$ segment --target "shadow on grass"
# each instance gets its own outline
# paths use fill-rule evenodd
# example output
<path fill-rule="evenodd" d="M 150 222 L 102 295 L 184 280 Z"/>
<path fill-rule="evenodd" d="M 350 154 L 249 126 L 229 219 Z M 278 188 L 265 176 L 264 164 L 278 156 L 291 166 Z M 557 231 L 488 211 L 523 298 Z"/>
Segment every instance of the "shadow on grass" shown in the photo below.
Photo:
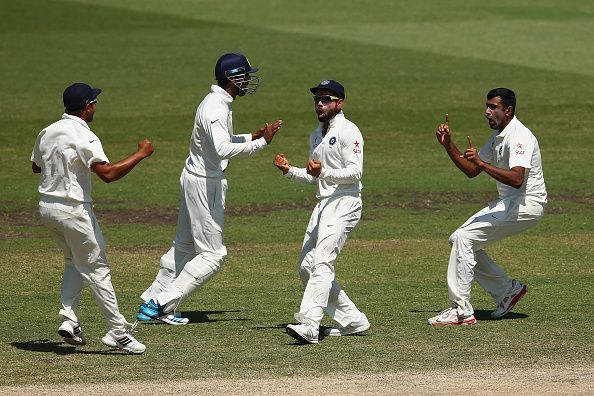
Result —
<path fill-rule="evenodd" d="M 507 314 L 502 318 L 496 319 L 491 318 L 491 310 L 475 310 L 474 315 L 477 320 L 490 321 L 507 320 L 524 319 L 529 317 L 529 315 L 522 313 L 511 312 Z"/>
<path fill-rule="evenodd" d="M 529 315 L 522 313 L 511 312 L 505 315 L 503 318 L 495 319 L 491 317 L 491 310 L 475 310 L 474 315 L 477 320 L 482 321 L 490 321 L 507 320 L 524 319 L 529 317 Z M 429 316 L 433 316 L 440 313 L 442 311 L 417 310 L 410 310 L 409 313 L 423 313 Z"/>
<path fill-rule="evenodd" d="M 126 355 L 126 353 L 119 350 L 120 349 L 115 349 L 104 351 L 91 351 L 78 349 L 74 346 L 60 342 L 53 341 L 46 339 L 40 339 L 36 340 L 19 342 L 13 342 L 9 344 L 18 349 L 32 352 L 53 353 L 57 355 L 81 354 L 104 355 Z"/>
<path fill-rule="evenodd" d="M 250 329 L 256 330 L 260 330 L 281 329 L 286 333 L 286 327 L 291 323 L 282 323 L 269 326 L 254 326 Z M 288 334 L 288 342 L 284 345 L 294 345 L 298 346 L 303 345 L 309 345 L 308 343 L 302 342 L 298 340 L 291 338 Z M 324 330 L 332 328 L 328 326 L 320 326 L 318 339 L 321 341 L 328 336 L 324 335 Z M 349 335 L 346 337 L 363 337 L 367 336 L 371 333 L 367 331 L 365 332 Z"/>
<path fill-rule="evenodd" d="M 216 319 L 212 319 L 207 315 L 213 315 L 238 312 L 248 311 L 246 310 L 224 310 L 219 311 L 191 311 L 181 312 L 181 316 L 189 319 L 188 325 L 199 323 L 212 323 L 216 322 L 237 321 L 246 321 L 250 319 L 242 318 L 230 318 Z M 140 322 L 144 325 L 148 325 L 163 324 L 165 323 L 157 320 L 153 320 L 149 321 L 144 321 Z"/>

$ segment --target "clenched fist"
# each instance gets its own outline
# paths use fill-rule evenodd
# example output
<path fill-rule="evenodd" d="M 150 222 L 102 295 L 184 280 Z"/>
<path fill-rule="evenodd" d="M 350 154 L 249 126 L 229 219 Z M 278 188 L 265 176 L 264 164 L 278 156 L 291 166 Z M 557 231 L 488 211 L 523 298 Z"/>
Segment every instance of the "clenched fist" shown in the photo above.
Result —
<path fill-rule="evenodd" d="M 285 155 L 281 153 L 276 155 L 273 164 L 285 174 L 288 172 L 290 167 L 289 162 Z"/>

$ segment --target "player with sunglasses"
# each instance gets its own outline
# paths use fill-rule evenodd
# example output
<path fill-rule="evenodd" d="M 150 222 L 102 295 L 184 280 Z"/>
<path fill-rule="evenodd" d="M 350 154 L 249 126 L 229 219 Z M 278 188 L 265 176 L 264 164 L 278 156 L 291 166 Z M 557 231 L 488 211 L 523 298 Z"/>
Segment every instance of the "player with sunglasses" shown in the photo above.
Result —
<path fill-rule="evenodd" d="M 320 124 L 310 135 L 310 155 L 306 168 L 297 168 L 290 165 L 288 160 L 284 154 L 277 154 L 273 164 L 281 170 L 286 177 L 298 181 L 317 185 L 317 203 L 311 216 L 305 235 L 299 262 L 298 271 L 305 288 L 299 312 L 294 315 L 299 324 L 286 326 L 287 333 L 301 343 L 312 344 L 318 343 L 319 335 L 319 326 L 325 310 L 338 326 L 324 330 L 326 336 L 341 336 L 361 333 L 369 329 L 370 325 L 366 315 L 360 311 L 341 288 L 335 279 L 334 263 L 348 236 L 360 220 L 362 208 L 361 198 L 363 159 L 363 138 L 357 126 L 345 118 L 342 110 L 345 98 L 344 87 L 335 80 L 324 80 L 317 86 L 309 89 L 313 93 L 314 107 Z"/>

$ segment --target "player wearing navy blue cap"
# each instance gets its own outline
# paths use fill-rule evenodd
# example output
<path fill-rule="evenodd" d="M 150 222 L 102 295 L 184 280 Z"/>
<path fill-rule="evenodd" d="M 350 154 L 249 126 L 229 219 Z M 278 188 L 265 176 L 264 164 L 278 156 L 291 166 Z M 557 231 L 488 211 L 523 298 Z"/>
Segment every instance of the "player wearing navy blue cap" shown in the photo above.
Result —
<path fill-rule="evenodd" d="M 258 70 L 252 67 L 246 57 L 239 53 L 226 53 L 219 58 L 215 66 L 216 85 L 212 85 L 210 93 L 206 96 L 197 109 L 190 141 L 190 152 L 180 179 L 180 201 L 175 240 L 170 250 L 161 257 L 159 271 L 153 283 L 140 297 L 146 302 L 139 307 L 138 321 L 157 319 L 172 325 L 182 325 L 188 322 L 187 318 L 182 318 L 174 312 L 181 303 L 219 271 L 227 252 L 223 240 L 225 199 L 227 190 L 225 171 L 231 158 L 250 155 L 260 151 L 270 143 L 282 124 L 281 120 L 268 124 L 253 133 L 234 135 L 231 104 L 239 96 L 255 92 L 258 80 L 253 74 Z"/>
<path fill-rule="evenodd" d="M 333 80 L 325 80 L 309 90 L 314 94 L 314 106 L 319 122 L 318 127 L 310 134 L 310 150 L 309 161 L 306 168 L 297 168 L 290 165 L 288 160 L 284 154 L 277 154 L 274 163 L 286 177 L 298 181 L 317 185 L 317 203 L 314 209 L 305 233 L 299 264 L 298 271 L 305 288 L 299 311 L 294 315 L 299 324 L 287 326 L 286 330 L 288 334 L 303 343 L 318 343 L 319 327 L 325 310 L 339 325 L 325 330 L 327 336 L 342 336 L 361 333 L 369 329 L 370 325 L 366 315 L 359 311 L 335 279 L 334 263 L 348 236 L 359 222 L 362 210 L 361 191 L 362 187 L 361 180 L 363 168 L 363 137 L 357 126 L 345 118 L 343 111 L 345 92 L 341 84 Z"/>
<path fill-rule="evenodd" d="M 65 112 L 60 120 L 52 124 L 39 133 L 31 157 L 33 173 L 40 173 L 38 190 L 40 194 L 39 209 L 42 221 L 63 252 L 65 259 L 65 267 L 61 291 L 61 308 L 59 312 L 62 322 L 58 331 L 67 343 L 74 345 L 84 345 L 86 341 L 78 315 L 78 308 L 83 282 L 87 283 L 108 325 L 108 332 L 102 339 L 103 343 L 111 347 L 117 347 L 129 353 L 139 354 L 144 353 L 146 347 L 131 335 L 131 326 L 119 311 L 106 254 L 106 246 L 92 206 L 91 187 L 91 172 L 95 173 L 105 182 L 117 181 L 132 170 L 140 161 L 153 153 L 152 143 L 146 139 L 138 143 L 138 151 L 115 164 L 109 163 L 98 137 L 90 129 L 88 125 L 93 119 L 97 104 L 97 97 L 101 91 L 84 83 L 75 83 L 66 88 L 63 93 Z"/>

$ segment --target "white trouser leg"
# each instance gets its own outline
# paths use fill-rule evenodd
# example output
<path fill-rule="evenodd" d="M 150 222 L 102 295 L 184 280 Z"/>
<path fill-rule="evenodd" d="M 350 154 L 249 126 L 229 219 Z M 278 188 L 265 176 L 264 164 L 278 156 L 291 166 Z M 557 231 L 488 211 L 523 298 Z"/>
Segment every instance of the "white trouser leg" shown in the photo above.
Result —
<path fill-rule="evenodd" d="M 174 245 L 174 253 L 176 268 L 180 268 L 182 262 L 183 266 L 175 278 L 156 298 L 159 304 L 164 306 L 165 312 L 169 312 L 177 307 L 195 291 L 220 270 L 223 260 L 227 253 L 223 240 L 224 222 L 224 208 L 227 184 L 225 179 L 212 179 L 193 176 L 184 171 L 181 178 L 182 201 L 178 218 L 178 223 Z"/>
<path fill-rule="evenodd" d="M 334 279 L 330 292 L 326 311 L 330 317 L 343 327 L 344 327 L 351 323 L 359 320 L 362 314 L 356 306 L 347 295 L 345 291 L 341 289 L 340 285 Z"/>
<path fill-rule="evenodd" d="M 306 285 L 299 311 L 294 317 L 300 321 L 306 320 L 318 325 L 322 319 L 324 310 L 343 327 L 360 318 L 360 312 L 335 280 L 334 262 L 344 245 L 349 234 L 359 221 L 361 212 L 361 201 L 359 197 L 344 196 L 320 201 L 314 209 L 307 228 L 302 249 L 299 267 L 299 272 L 302 282 Z"/>
<path fill-rule="evenodd" d="M 145 302 L 155 297 L 165 289 L 175 278 L 176 274 L 175 270 L 174 249 L 172 246 L 160 259 L 160 267 L 156 277 L 152 284 L 141 294 L 141 299 Z"/>
<path fill-rule="evenodd" d="M 69 249 L 64 255 L 71 254 L 72 260 L 72 265 L 89 286 L 92 294 L 108 324 L 108 328 L 118 335 L 125 333 L 127 322 L 119 311 L 116 296 L 111 281 L 110 272 L 105 252 L 105 242 L 98 223 L 95 217 L 90 204 L 85 204 L 70 208 L 68 212 L 60 209 L 39 206 L 42 219 L 61 248 L 65 246 Z M 76 317 L 75 311 L 76 307 L 75 303 L 80 297 L 81 284 L 72 273 L 71 268 L 67 268 L 65 282 L 62 287 L 63 303 L 63 308 L 60 312 L 61 316 L 68 318 Z M 64 303 L 72 300 L 70 308 Z"/>
<path fill-rule="evenodd" d="M 149 288 L 148 288 L 142 293 L 141 298 L 145 302 L 156 297 L 159 294 L 164 291 L 167 286 L 177 278 L 181 272 L 186 263 L 195 256 L 195 253 L 192 245 L 190 253 L 188 252 L 172 246 L 169 251 L 164 254 L 160 260 L 160 268 L 155 279 Z"/>
<path fill-rule="evenodd" d="M 475 252 L 476 265 L 474 272 L 474 280 L 490 294 L 495 301 L 497 303 L 503 299 L 506 294 L 512 287 L 512 278 L 507 275 L 490 257 L 485 250 L 479 250 Z"/>
<path fill-rule="evenodd" d="M 64 234 L 51 222 L 45 219 L 44 222 L 48 229 L 52 238 L 56 241 L 64 255 L 65 266 L 61 288 L 61 301 L 62 307 L 59 312 L 59 314 L 62 320 L 70 320 L 77 323 L 79 322 L 77 315 L 79 303 L 83 285 L 83 278 L 80 273 L 75 267 L 72 262 L 72 253 L 64 238 Z"/>
<path fill-rule="evenodd" d="M 512 205 L 508 202 L 500 201 L 495 201 L 471 217 L 450 236 L 449 240 L 452 247 L 447 274 L 448 288 L 450 299 L 458 308 L 459 314 L 466 316 L 472 315 L 474 311 L 470 302 L 471 284 L 477 272 L 477 281 L 493 296 L 499 296 L 502 290 L 508 286 L 509 278 L 482 250 L 486 247 L 496 241 L 521 232 L 535 225 L 542 215 L 543 208 L 539 205 L 526 208 L 522 206 Z M 478 251 L 478 258 L 478 270 L 475 255 Z"/>

